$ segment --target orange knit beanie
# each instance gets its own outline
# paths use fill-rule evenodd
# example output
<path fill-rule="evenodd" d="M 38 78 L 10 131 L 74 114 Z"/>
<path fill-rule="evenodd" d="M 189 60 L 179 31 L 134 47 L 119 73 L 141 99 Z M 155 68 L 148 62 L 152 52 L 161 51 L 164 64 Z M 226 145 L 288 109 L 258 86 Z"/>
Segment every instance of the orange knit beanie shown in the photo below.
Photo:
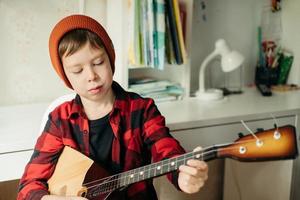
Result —
<path fill-rule="evenodd" d="M 83 15 L 72 15 L 64 18 L 56 24 L 52 31 L 50 35 L 49 42 L 49 46 L 50 58 L 53 66 L 56 72 L 69 88 L 73 89 L 71 85 L 64 72 L 63 66 L 59 56 L 58 49 L 60 41 L 65 34 L 70 31 L 76 29 L 85 29 L 90 31 L 94 33 L 99 36 L 103 43 L 105 49 L 108 55 L 113 74 L 115 70 L 115 53 L 113 45 L 111 40 L 109 36 L 105 30 L 100 23 L 90 17 Z"/>

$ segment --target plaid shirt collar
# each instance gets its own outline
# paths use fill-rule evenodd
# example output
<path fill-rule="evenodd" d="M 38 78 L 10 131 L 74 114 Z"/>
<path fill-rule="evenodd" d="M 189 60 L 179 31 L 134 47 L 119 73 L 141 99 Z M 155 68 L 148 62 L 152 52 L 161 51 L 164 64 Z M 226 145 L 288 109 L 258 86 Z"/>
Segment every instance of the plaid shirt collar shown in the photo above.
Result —
<path fill-rule="evenodd" d="M 128 98 L 128 94 L 126 92 L 117 82 L 113 81 L 112 86 L 112 88 L 116 97 L 111 114 L 119 110 L 121 110 L 120 111 L 129 107 L 130 102 L 125 100 Z M 71 110 L 68 116 L 68 119 L 72 118 L 76 118 L 79 116 L 81 116 L 86 117 L 81 100 L 80 96 L 77 93 L 72 104 L 71 105 Z"/>

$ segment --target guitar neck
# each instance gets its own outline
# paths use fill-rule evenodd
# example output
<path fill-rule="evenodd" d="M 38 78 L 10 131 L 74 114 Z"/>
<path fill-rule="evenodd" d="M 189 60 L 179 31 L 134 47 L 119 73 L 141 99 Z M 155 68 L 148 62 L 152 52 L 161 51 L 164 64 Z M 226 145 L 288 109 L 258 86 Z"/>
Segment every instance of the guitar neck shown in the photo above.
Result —
<path fill-rule="evenodd" d="M 93 192 L 95 196 L 99 193 L 104 193 L 116 190 L 117 189 L 128 186 L 128 185 L 148 179 L 163 175 L 176 170 L 182 165 L 186 164 L 188 160 L 193 159 L 207 161 L 218 158 L 218 149 L 222 146 L 212 146 L 196 152 L 191 152 L 175 157 L 141 167 L 108 177 L 98 188 L 93 188 Z"/>
<path fill-rule="evenodd" d="M 163 175 L 176 170 L 182 165 L 186 164 L 188 160 L 193 159 L 208 161 L 217 158 L 217 146 L 212 146 L 214 147 L 207 148 L 204 150 L 199 151 L 195 152 L 191 152 L 172 158 L 163 160 L 159 162 L 154 163 L 138 168 L 122 173 L 121 173 L 119 178 L 121 187 L 134 183 L 151 178 Z"/>

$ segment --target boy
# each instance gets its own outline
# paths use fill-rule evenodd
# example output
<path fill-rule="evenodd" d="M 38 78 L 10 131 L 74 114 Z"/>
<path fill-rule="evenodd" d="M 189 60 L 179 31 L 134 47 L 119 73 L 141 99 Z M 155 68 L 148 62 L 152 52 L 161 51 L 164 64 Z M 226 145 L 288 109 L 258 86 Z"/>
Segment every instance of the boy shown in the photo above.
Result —
<path fill-rule="evenodd" d="M 25 170 L 19 186 L 18 200 L 29 199 L 40 199 L 44 200 L 51 199 L 86 199 L 82 197 L 61 197 L 48 194 L 47 180 L 51 177 L 60 154 L 64 146 L 69 146 L 84 154 L 114 173 L 126 171 L 148 164 L 152 161 L 155 162 L 182 154 L 184 150 L 174 138 L 170 135 L 163 116 L 159 112 L 152 99 L 142 98 L 137 94 L 124 91 L 113 79 L 115 54 L 111 40 L 102 26 L 92 18 L 82 15 L 72 15 L 61 20 L 53 29 L 49 41 L 50 59 L 55 70 L 66 85 L 77 93 L 75 99 L 60 105 L 49 114 L 49 118 L 42 134 L 37 141 L 33 155 Z M 179 189 L 187 193 L 195 193 L 201 188 L 207 178 L 208 168 L 204 162 L 196 160 L 189 160 L 187 166 L 180 166 L 179 171 L 167 175 L 170 181 Z M 151 180 L 146 180 L 131 185 L 121 192 L 124 199 L 158 199 Z"/>

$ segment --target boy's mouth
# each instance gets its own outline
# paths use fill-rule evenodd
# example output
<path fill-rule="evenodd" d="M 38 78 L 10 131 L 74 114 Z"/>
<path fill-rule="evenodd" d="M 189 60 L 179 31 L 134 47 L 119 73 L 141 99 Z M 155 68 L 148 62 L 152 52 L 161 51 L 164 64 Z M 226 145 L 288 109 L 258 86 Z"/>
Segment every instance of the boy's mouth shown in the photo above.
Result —
<path fill-rule="evenodd" d="M 88 90 L 90 93 L 95 94 L 100 92 L 102 87 L 103 86 L 98 86 L 96 87 L 95 87 L 91 89 Z"/>

